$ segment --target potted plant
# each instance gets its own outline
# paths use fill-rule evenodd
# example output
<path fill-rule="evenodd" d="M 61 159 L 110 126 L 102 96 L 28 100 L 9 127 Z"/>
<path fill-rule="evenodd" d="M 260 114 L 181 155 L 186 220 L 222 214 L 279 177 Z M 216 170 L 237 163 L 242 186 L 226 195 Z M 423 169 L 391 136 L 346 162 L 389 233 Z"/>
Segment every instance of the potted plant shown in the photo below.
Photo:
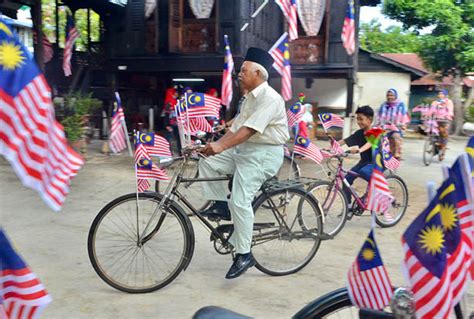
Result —
<path fill-rule="evenodd" d="M 101 101 L 97 99 L 93 98 L 91 94 L 74 93 L 66 96 L 63 98 L 55 99 L 55 103 L 58 110 L 58 117 L 61 123 L 64 127 L 65 134 L 68 141 L 71 146 L 82 153 L 86 153 L 86 139 L 89 128 L 88 124 L 90 114 L 101 107 Z"/>

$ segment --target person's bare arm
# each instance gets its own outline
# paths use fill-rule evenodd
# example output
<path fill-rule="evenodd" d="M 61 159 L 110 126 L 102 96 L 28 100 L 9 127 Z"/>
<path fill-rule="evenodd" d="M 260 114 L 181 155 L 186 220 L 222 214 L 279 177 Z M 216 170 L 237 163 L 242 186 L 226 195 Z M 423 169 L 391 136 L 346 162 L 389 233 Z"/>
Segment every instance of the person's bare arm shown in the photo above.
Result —
<path fill-rule="evenodd" d="M 253 135 L 256 133 L 256 130 L 243 126 L 234 133 L 230 131 L 222 138 L 216 142 L 213 142 L 207 145 L 201 152 L 205 155 L 209 156 L 218 154 L 222 152 L 227 149 L 228 149 L 245 142 Z"/>
<path fill-rule="evenodd" d="M 342 145 L 346 145 L 346 143 L 344 139 L 341 140 L 337 142 L 342 146 Z"/>

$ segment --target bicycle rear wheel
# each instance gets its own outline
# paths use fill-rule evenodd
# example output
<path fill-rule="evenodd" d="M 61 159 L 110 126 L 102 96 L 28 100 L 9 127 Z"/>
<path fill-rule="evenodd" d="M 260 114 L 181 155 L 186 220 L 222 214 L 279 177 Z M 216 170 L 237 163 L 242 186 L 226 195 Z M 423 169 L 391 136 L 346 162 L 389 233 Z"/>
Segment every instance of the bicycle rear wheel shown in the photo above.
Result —
<path fill-rule="evenodd" d="M 323 221 L 324 233 L 334 236 L 340 232 L 344 226 L 347 218 L 348 208 L 348 202 L 343 191 L 334 187 L 334 184 L 328 181 L 318 181 L 310 187 L 309 193 L 311 193 L 321 206 L 323 210 Z M 301 217 L 299 222 L 304 224 L 305 222 Z"/>
<path fill-rule="evenodd" d="M 180 207 L 173 202 L 168 201 L 157 215 L 143 241 L 139 242 L 139 235 L 144 229 L 161 200 L 161 195 L 146 193 L 139 194 L 138 204 L 135 192 L 117 198 L 108 204 L 101 210 L 92 223 L 88 237 L 88 254 L 93 267 L 97 274 L 109 285 L 119 290 L 130 293 L 145 293 L 157 290 L 172 282 L 187 266 L 191 260 L 194 248 L 194 232 L 190 221 Z"/>
<path fill-rule="evenodd" d="M 256 267 L 264 273 L 275 276 L 280 276 L 294 273 L 302 269 L 312 260 L 320 246 L 323 226 L 321 212 L 317 203 L 311 195 L 300 189 L 289 189 L 260 194 L 253 205 L 255 216 L 252 252 L 256 262 Z M 303 218 L 309 228 L 301 227 L 298 218 Z"/>
<path fill-rule="evenodd" d="M 386 177 L 389 187 L 391 194 L 395 198 L 387 214 L 376 214 L 376 223 L 380 226 L 384 228 L 391 227 L 397 224 L 401 220 L 405 213 L 407 209 L 408 205 L 408 190 L 406 185 L 402 178 L 393 174 Z"/>
<path fill-rule="evenodd" d="M 435 152 L 435 147 L 433 141 L 433 140 L 429 135 L 425 140 L 423 151 L 423 161 L 425 165 L 425 166 L 429 166 L 432 162 L 433 157 Z"/>

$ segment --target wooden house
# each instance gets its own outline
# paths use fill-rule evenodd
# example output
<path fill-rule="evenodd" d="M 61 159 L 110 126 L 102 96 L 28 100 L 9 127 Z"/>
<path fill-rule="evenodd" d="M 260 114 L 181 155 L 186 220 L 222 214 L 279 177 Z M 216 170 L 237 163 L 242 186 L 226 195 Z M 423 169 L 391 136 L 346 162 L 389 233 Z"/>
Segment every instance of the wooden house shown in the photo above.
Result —
<path fill-rule="evenodd" d="M 99 0 L 63 0 L 63 4 L 68 6 L 73 11 L 88 9 L 97 12 L 101 18 L 101 40 L 96 43 L 90 43 L 89 51 L 85 56 L 77 54 L 73 61 L 73 76 L 66 79 L 61 73 L 60 54 L 55 55 L 58 59 L 46 67 L 47 77 L 60 93 L 73 89 L 93 91 L 96 96 L 104 99 L 111 98 L 114 90 L 120 91 L 127 109 L 146 114 L 146 108 L 154 108 L 158 115 L 163 102 L 165 89 L 175 84 L 192 87 L 196 90 L 204 91 L 210 88 L 220 88 L 224 58 L 223 35 L 228 34 L 237 72 L 248 47 L 255 46 L 268 50 L 285 30 L 287 24 L 279 7 L 271 0 L 254 18 L 250 17 L 262 2 L 251 0 L 207 0 L 212 6 L 198 18 L 192 0 L 161 0 L 157 1 L 141 0 L 115 1 Z M 348 0 L 325 0 L 318 9 L 321 27 L 311 36 L 301 19 L 298 23 L 299 38 L 290 43 L 292 70 L 293 97 L 304 91 L 309 102 L 316 102 L 320 108 L 326 108 L 347 115 L 352 111 L 354 86 L 354 76 L 357 65 L 357 53 L 349 57 L 342 46 L 341 33 Z M 376 5 L 380 0 L 356 0 L 355 9 L 357 26 L 360 5 Z M 274 71 L 270 76 L 270 84 L 280 91 L 281 77 Z M 234 86 L 234 96 L 238 97 L 238 88 Z"/>

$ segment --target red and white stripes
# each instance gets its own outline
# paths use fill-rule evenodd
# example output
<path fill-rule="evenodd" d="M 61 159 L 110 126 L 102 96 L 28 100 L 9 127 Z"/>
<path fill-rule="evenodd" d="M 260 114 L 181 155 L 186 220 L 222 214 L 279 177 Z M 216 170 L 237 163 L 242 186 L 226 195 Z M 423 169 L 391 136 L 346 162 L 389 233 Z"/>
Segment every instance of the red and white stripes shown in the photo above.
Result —
<path fill-rule="evenodd" d="M 82 158 L 70 148 L 67 144 L 62 126 L 56 121 L 52 104 L 50 89 L 41 73 L 22 89 L 17 96 L 13 98 L 0 89 L 0 151 L 9 161 L 22 182 L 26 186 L 34 189 L 39 192 L 44 201 L 54 210 L 60 210 L 69 191 L 70 178 L 74 176 L 83 164 Z"/>
<path fill-rule="evenodd" d="M 41 312 L 52 300 L 43 286 L 34 273 L 33 273 L 27 268 L 13 270 L 9 269 L 2 271 L 0 278 L 0 300 L 3 299 L 3 305 L 1 300 L 0 302 L 0 318 L 38 318 Z M 2 309 L 4 313 L 2 315 Z"/>
<path fill-rule="evenodd" d="M 406 242 L 402 240 L 403 247 L 405 252 L 404 266 L 405 266 L 409 276 L 411 284 L 411 289 L 414 295 L 417 318 L 448 318 L 449 315 L 452 309 L 452 295 L 450 285 L 450 278 L 449 273 L 446 269 L 440 278 L 430 273 L 418 260 L 411 250 Z"/>
<path fill-rule="evenodd" d="M 349 280 L 348 290 L 351 301 L 360 308 L 382 309 L 389 304 L 391 297 L 393 293 L 392 288 L 387 271 L 383 265 L 365 271 L 361 271 L 356 259 L 351 267 L 348 274 L 348 282 Z"/>

